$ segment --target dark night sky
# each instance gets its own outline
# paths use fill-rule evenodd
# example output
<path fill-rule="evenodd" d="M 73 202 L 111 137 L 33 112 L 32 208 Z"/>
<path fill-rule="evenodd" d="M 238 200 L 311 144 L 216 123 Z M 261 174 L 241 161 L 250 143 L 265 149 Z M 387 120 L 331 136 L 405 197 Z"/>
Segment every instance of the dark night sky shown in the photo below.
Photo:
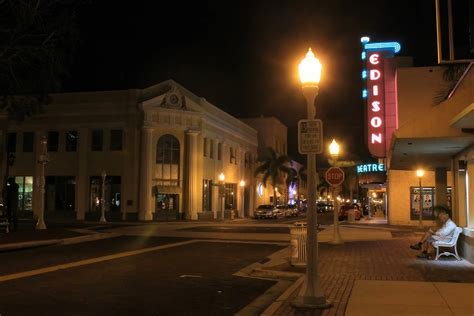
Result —
<path fill-rule="evenodd" d="M 368 156 L 364 142 L 364 114 L 361 93 L 360 36 L 368 35 L 374 41 L 398 40 L 402 46 L 401 56 L 414 56 L 416 65 L 434 64 L 436 56 L 435 35 L 435 15 L 432 1 L 315 0 L 311 1 L 222 1 L 166 1 L 93 1 L 83 6 L 78 16 L 80 25 L 81 42 L 70 77 L 65 86 L 65 91 L 110 90 L 146 87 L 168 79 L 173 79 L 191 91 L 237 117 L 275 116 L 289 127 L 289 155 L 297 158 L 296 128 L 298 120 L 306 117 L 306 103 L 301 93 L 296 67 L 310 46 L 324 66 L 317 103 L 317 117 L 323 120 L 326 141 L 334 137 L 341 141 L 346 153 L 341 159 L 356 159 Z"/>

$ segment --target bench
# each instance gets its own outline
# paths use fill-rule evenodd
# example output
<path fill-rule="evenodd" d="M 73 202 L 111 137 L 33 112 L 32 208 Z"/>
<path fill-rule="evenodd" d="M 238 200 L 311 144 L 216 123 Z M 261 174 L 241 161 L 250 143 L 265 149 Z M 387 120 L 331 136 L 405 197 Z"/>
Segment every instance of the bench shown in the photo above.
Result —
<path fill-rule="evenodd" d="M 438 260 L 440 256 L 444 255 L 446 256 L 453 255 L 457 260 L 461 260 L 461 259 L 458 254 L 457 249 L 457 241 L 459 236 L 462 231 L 462 228 L 458 227 L 457 226 L 450 241 L 446 242 L 442 241 L 436 241 L 432 243 L 433 247 L 436 248 L 436 255 L 435 260 Z M 451 248 L 450 251 L 445 251 L 441 253 L 440 252 L 440 248 Z"/>

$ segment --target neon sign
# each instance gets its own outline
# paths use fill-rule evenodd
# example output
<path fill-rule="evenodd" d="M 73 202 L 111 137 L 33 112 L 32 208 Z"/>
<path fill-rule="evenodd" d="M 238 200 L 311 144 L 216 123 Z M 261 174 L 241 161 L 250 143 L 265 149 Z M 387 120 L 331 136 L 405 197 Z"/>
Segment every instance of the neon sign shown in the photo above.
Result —
<path fill-rule="evenodd" d="M 358 165 L 357 168 L 357 173 L 380 172 L 381 172 L 385 171 L 385 167 L 384 164 L 364 164 L 362 165 Z"/>
<path fill-rule="evenodd" d="M 362 78 L 366 81 L 366 86 L 362 92 L 362 97 L 367 99 L 368 144 L 368 148 L 373 157 L 384 158 L 386 155 L 386 142 L 391 136 L 387 137 L 386 114 L 386 110 L 387 100 L 385 91 L 393 87 L 386 86 L 388 81 L 389 85 L 394 84 L 394 78 L 385 78 L 385 59 L 400 51 L 401 47 L 399 43 L 395 42 L 379 43 L 369 43 L 369 37 L 363 37 L 361 40 L 364 50 L 362 55 L 367 67 L 362 70 Z M 390 120 L 390 131 L 393 130 L 392 125 L 393 117 Z M 390 100 L 389 104 L 390 108 L 395 103 Z M 390 99 L 394 98 L 391 94 Z"/>

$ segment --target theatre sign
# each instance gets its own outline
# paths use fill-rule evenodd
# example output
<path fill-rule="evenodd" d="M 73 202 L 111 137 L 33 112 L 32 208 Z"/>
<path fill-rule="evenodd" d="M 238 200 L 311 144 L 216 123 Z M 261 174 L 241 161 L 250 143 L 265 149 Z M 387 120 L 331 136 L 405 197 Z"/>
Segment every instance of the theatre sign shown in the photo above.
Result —
<path fill-rule="evenodd" d="M 396 91 L 395 72 L 393 67 L 388 60 L 400 51 L 400 44 L 396 42 L 369 43 L 369 37 L 363 37 L 361 40 L 363 46 L 362 59 L 365 63 L 362 73 L 362 78 L 364 79 L 365 87 L 362 93 L 363 98 L 367 99 L 368 148 L 373 157 L 382 158 L 386 157 L 387 146 L 390 142 L 392 134 L 397 127 Z"/>

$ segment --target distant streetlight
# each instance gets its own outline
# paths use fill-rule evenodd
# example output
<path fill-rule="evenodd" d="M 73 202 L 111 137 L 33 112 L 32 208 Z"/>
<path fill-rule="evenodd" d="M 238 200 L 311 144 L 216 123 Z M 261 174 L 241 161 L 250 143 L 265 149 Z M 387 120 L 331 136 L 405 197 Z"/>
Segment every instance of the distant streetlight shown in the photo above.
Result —
<path fill-rule="evenodd" d="M 219 195 L 221 199 L 221 209 L 222 215 L 221 220 L 224 221 L 225 217 L 225 177 L 224 173 L 221 172 L 218 177 L 219 181 Z"/>
<path fill-rule="evenodd" d="M 423 213 L 423 202 L 422 185 L 421 180 L 424 175 L 424 170 L 420 169 L 419 168 L 416 172 L 416 176 L 418 177 L 419 181 L 419 227 L 422 228 L 423 228 L 423 217 L 422 219 Z"/>
<path fill-rule="evenodd" d="M 41 197 L 41 201 L 37 206 L 39 210 L 38 215 L 38 220 L 36 226 L 36 230 L 43 230 L 47 229 L 44 219 L 44 213 L 45 191 L 45 167 L 49 160 L 47 149 L 47 143 L 48 141 L 46 136 L 41 137 L 41 153 L 37 162 L 41 165 L 40 171 L 40 175 L 38 176 L 37 183 L 38 188 L 39 186 Z"/>
<path fill-rule="evenodd" d="M 333 240 L 329 243 L 334 244 L 342 244 L 344 243 L 341 237 L 339 229 L 339 220 L 338 216 L 340 204 L 340 199 L 339 195 L 334 204 L 333 213 Z M 334 166 L 336 165 L 337 159 L 339 155 L 340 147 L 334 138 L 329 146 L 329 151 L 332 158 L 334 162 Z M 339 194 L 338 189 L 332 185 L 331 187 L 333 190 L 332 194 L 335 196 Z"/>
<path fill-rule="evenodd" d="M 105 170 L 102 170 L 101 176 L 102 180 L 101 193 L 101 213 L 100 222 L 102 223 L 106 223 L 107 221 L 105 217 L 105 200 L 106 202 L 105 195 L 105 187 L 106 175 L 107 177 Z"/>
<path fill-rule="evenodd" d="M 240 188 L 241 186 L 242 196 L 242 213 L 240 217 L 244 217 L 245 213 L 245 186 L 246 184 L 244 180 L 241 180 L 239 184 Z"/>
<path fill-rule="evenodd" d="M 318 281 L 318 271 L 317 222 L 316 199 L 316 153 L 307 154 L 308 193 L 307 206 L 308 204 L 307 219 L 307 255 L 306 278 L 303 290 L 293 303 L 294 306 L 298 307 L 320 309 L 326 308 L 330 306 L 325 297 L 321 287 Z M 313 120 L 316 118 L 316 107 L 314 102 L 319 90 L 319 84 L 321 76 L 322 65 L 314 55 L 310 47 L 305 58 L 299 63 L 299 74 L 303 92 L 307 102 L 307 120 Z"/>

